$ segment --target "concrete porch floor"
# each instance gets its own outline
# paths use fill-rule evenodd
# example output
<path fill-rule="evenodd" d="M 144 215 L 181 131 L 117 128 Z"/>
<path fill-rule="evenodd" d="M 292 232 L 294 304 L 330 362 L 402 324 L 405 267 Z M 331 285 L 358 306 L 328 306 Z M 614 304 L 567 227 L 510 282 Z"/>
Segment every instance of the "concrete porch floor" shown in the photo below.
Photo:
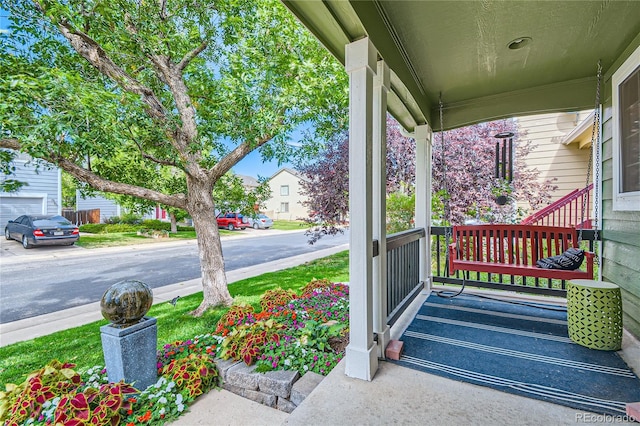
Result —
<path fill-rule="evenodd" d="M 339 364 L 291 414 L 286 414 L 240 397 L 226 391 L 210 392 L 190 408 L 191 412 L 181 417 L 174 425 L 206 425 L 210 424 L 249 425 L 395 425 L 573 425 L 580 423 L 633 423 L 621 418 L 607 417 L 546 402 L 506 393 L 489 388 L 456 381 L 406 368 L 387 362 L 381 362 L 379 370 L 371 382 L 349 378 L 344 373 L 344 361 Z M 621 354 L 637 375 L 640 371 L 640 343 L 625 332 Z M 392 339 L 398 339 L 428 295 L 422 292 L 392 329 Z M 524 297 L 524 299 L 562 304 L 565 300 L 535 297 Z M 522 295 L 512 295 L 502 292 L 499 297 L 516 297 L 522 301 Z M 496 296 L 496 292 L 487 292 Z"/>

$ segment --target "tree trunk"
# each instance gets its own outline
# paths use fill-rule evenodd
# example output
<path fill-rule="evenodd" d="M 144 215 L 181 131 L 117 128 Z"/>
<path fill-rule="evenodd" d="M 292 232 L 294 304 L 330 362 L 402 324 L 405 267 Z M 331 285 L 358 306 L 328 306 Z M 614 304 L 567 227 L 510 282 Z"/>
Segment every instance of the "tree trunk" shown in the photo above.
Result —
<path fill-rule="evenodd" d="M 203 295 L 203 300 L 199 307 L 190 314 L 194 316 L 200 316 L 208 309 L 219 305 L 230 306 L 233 300 L 228 290 L 221 243 L 214 211 L 215 211 L 211 185 L 187 178 L 188 192 L 188 211 L 192 218 L 197 238 L 202 277 Z"/>
<path fill-rule="evenodd" d="M 174 213 L 170 213 L 171 227 L 170 233 L 176 233 L 178 232 L 177 227 L 177 219 Z"/>

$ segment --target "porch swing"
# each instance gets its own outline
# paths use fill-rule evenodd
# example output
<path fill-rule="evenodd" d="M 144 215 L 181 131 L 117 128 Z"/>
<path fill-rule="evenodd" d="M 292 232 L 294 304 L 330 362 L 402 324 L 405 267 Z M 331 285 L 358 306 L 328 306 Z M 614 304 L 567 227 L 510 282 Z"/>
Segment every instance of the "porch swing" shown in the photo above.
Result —
<path fill-rule="evenodd" d="M 579 246 L 582 240 L 586 205 L 586 197 L 582 204 L 582 220 L 578 229 L 571 227 L 507 224 L 490 224 L 453 226 L 452 231 L 445 234 L 449 275 L 455 275 L 456 271 L 471 272 L 563 280 L 594 278 L 594 263 L 597 259 L 595 253 L 580 250 Z M 598 62 L 596 97 L 591 143 L 592 149 L 587 170 L 586 187 L 590 185 L 590 174 L 593 162 L 593 150 L 596 150 L 596 169 L 595 180 L 599 180 L 599 152 L 597 144 L 599 136 L 601 66 Z M 499 162 L 500 150 L 496 143 L 496 176 L 499 177 L 502 169 L 502 178 L 511 179 L 513 172 L 512 161 L 507 172 L 506 151 L 509 145 L 509 155 L 512 155 L 512 134 L 501 133 L 495 136 L 504 142 L 502 149 L 502 163 Z M 443 185 L 446 192 L 446 163 L 444 163 L 444 141 L 442 104 L 440 100 L 441 141 L 443 150 Z M 598 209 L 596 207 L 594 221 L 597 234 L 598 218 Z M 448 221 L 450 213 L 445 199 L 445 217 Z M 586 270 L 578 270 L 583 258 L 586 265 Z M 595 190 L 595 202 L 597 206 L 598 194 Z M 495 199 L 499 205 L 505 199 Z"/>

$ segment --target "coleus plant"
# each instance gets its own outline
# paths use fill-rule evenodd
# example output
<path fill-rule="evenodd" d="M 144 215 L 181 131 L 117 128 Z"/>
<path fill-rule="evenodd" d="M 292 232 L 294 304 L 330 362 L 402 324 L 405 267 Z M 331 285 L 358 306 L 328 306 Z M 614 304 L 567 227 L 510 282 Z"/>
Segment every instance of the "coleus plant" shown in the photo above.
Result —
<path fill-rule="evenodd" d="M 120 423 L 121 415 L 121 410 L 127 411 L 131 404 L 126 395 L 140 392 L 132 386 L 121 381 L 118 383 L 110 383 L 101 385 L 99 389 L 92 388 L 88 388 L 83 392 L 71 393 L 63 396 L 60 400 L 55 413 L 54 423 L 69 426 L 92 425 L 111 425 L 116 426 Z"/>
<path fill-rule="evenodd" d="M 232 305 L 226 313 L 219 320 L 216 327 L 215 333 L 225 336 L 229 333 L 230 329 L 238 325 L 247 319 L 252 317 L 254 310 L 252 306 L 243 304 Z"/>
<path fill-rule="evenodd" d="M 281 306 L 292 300 L 296 298 L 296 293 L 291 290 L 285 290 L 281 288 L 277 288 L 275 289 L 269 290 L 261 297 L 260 302 L 263 311 L 267 311 L 272 309 L 278 306 Z"/>
<path fill-rule="evenodd" d="M 221 380 L 216 366 L 212 358 L 206 354 L 191 354 L 187 357 L 174 359 L 162 369 L 162 375 L 176 384 L 177 389 L 186 391 L 186 396 L 191 400 L 212 388 L 221 385 Z"/>
<path fill-rule="evenodd" d="M 280 339 L 279 333 L 285 326 L 276 322 L 272 319 L 264 321 L 258 321 L 252 324 L 246 324 L 238 326 L 228 334 L 222 344 L 219 356 L 224 359 L 230 358 L 244 361 L 246 365 L 251 365 L 256 358 L 260 355 L 262 349 L 267 343 L 272 342 L 278 343 Z"/>
<path fill-rule="evenodd" d="M 21 385 L 7 384 L 5 392 L 0 392 L 0 421 L 12 426 L 21 424 L 29 418 L 37 419 L 45 402 L 54 398 L 73 391 L 82 385 L 80 375 L 74 370 L 75 364 L 63 363 L 57 360 L 53 360 L 43 368 L 28 375 L 27 379 Z"/>

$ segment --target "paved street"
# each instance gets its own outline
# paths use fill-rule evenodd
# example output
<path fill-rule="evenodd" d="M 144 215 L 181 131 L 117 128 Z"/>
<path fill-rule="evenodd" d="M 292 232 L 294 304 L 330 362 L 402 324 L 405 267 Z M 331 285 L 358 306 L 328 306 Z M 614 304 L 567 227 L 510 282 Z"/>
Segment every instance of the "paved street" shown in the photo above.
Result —
<path fill-rule="evenodd" d="M 84 249 L 77 247 L 47 247 L 24 250 L 18 242 L 4 241 L 0 244 L 0 324 L 41 315 L 98 301 L 109 286 L 124 279 L 138 279 L 156 288 L 200 277 L 200 271 L 196 240 L 189 241 L 160 243 L 99 249 Z M 247 230 L 223 239 L 223 250 L 227 272 L 348 243 L 348 233 L 322 239 L 314 245 L 309 245 L 303 231 L 281 232 Z"/>

